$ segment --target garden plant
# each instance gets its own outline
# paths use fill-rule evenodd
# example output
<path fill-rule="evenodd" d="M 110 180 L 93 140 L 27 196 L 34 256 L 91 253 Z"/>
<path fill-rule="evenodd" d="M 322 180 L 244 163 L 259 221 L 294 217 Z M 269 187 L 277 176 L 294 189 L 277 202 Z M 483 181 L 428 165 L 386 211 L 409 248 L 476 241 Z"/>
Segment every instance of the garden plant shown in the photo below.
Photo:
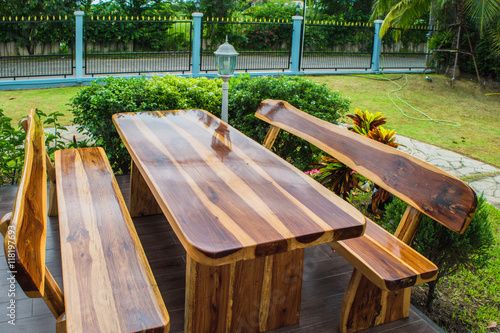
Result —
<path fill-rule="evenodd" d="M 204 109 L 219 117 L 221 113 L 221 79 L 209 80 L 205 78 L 183 78 L 171 76 L 147 78 L 143 77 L 130 79 L 112 78 L 101 79 L 82 89 L 73 97 L 71 104 L 75 123 L 79 125 L 79 130 L 89 135 L 96 144 L 104 148 L 115 171 L 127 173 L 130 166 L 130 158 L 113 125 L 111 118 L 112 114 L 121 112 L 199 108 Z M 229 99 L 230 123 L 245 134 L 258 142 L 262 142 L 267 131 L 267 126 L 253 116 L 260 102 L 265 99 L 284 99 L 319 118 L 334 122 L 349 109 L 349 100 L 330 90 L 325 85 L 314 83 L 304 78 L 283 76 L 278 78 L 270 77 L 251 78 L 246 74 L 229 81 L 231 93 Z M 278 138 L 276 152 L 302 169 L 312 162 L 312 147 L 303 140 L 291 138 L 286 132 Z"/>

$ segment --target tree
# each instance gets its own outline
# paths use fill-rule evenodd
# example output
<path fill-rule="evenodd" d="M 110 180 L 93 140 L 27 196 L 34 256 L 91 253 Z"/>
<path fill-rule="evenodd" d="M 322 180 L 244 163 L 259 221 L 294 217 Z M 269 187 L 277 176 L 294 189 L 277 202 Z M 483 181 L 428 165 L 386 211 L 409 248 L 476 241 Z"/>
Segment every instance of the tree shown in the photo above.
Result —
<path fill-rule="evenodd" d="M 455 23 L 462 24 L 469 22 L 479 31 L 481 35 L 487 34 L 491 36 L 491 50 L 500 58 L 500 2 L 497 0 L 374 0 L 374 9 L 372 17 L 376 18 L 380 15 L 386 15 L 381 28 L 381 37 L 385 34 L 390 27 L 406 28 L 417 20 L 428 14 L 432 10 L 431 15 L 435 9 L 443 8 L 447 6 L 456 8 Z"/>
<path fill-rule="evenodd" d="M 142 16 L 144 11 L 150 8 L 157 9 L 161 4 L 162 0 L 152 0 L 154 1 L 146 0 L 114 0 L 123 10 L 125 14 L 133 16 Z"/>
<path fill-rule="evenodd" d="M 220 18 L 225 17 L 229 17 L 231 13 L 236 7 L 237 5 L 235 0 L 202 0 L 201 3 L 200 12 L 204 13 L 204 17 L 218 17 Z"/>
<path fill-rule="evenodd" d="M 345 21 L 349 21 L 362 22 L 367 21 L 370 16 L 371 11 L 372 7 L 372 0 L 323 0 L 317 2 L 321 3 L 319 5 L 320 11 L 327 15 L 332 16 L 339 18 L 342 17 Z"/>
<path fill-rule="evenodd" d="M 0 0 L 0 16 L 16 18 L 21 21 L 24 17 L 25 22 L 14 25 L 5 31 L 0 31 L 0 35 L 4 40 L 15 41 L 20 46 L 25 46 L 31 56 L 33 54 L 38 43 L 43 42 L 68 42 L 70 38 L 67 31 L 60 25 L 55 25 L 51 22 L 39 22 L 32 20 L 33 17 L 48 16 L 64 16 L 72 13 L 77 9 L 74 0 L 33 0 L 29 1 L 9 0 Z M 30 21 L 27 20 L 30 16 Z"/>

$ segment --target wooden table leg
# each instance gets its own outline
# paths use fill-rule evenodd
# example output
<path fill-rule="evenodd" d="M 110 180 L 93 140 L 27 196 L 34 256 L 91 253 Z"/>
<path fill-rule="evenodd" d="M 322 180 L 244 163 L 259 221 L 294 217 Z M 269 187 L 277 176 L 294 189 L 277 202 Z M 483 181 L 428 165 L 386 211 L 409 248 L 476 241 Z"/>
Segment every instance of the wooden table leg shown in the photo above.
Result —
<path fill-rule="evenodd" d="M 138 169 L 132 161 L 130 179 L 130 196 L 129 209 L 131 217 L 135 217 L 153 215 L 162 214 L 161 209 L 143 177 Z"/>
<path fill-rule="evenodd" d="M 301 299 L 304 250 L 300 250 L 219 266 L 208 266 L 199 264 L 187 255 L 186 284 L 185 327 L 185 332 L 262 332 L 289 325 L 299 323 Z"/>

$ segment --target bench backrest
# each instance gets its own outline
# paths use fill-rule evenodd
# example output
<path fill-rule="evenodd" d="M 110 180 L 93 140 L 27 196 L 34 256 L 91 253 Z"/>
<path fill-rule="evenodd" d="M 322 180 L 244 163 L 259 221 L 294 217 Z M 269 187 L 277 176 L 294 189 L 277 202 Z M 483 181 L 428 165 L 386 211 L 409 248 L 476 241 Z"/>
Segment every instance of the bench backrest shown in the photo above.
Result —
<path fill-rule="evenodd" d="M 42 297 L 44 293 L 45 273 L 45 248 L 47 216 L 46 212 L 47 202 L 47 183 L 45 159 L 45 142 L 43 130 L 40 120 L 32 110 L 29 117 L 25 143 L 25 158 L 23 171 L 15 201 L 9 231 L 4 243 L 6 253 L 15 253 L 15 266 L 10 268 L 17 271 L 16 277 L 20 285 L 28 297 Z"/>
<path fill-rule="evenodd" d="M 342 128 L 336 125 L 322 120 L 303 112 L 284 101 L 264 100 L 255 113 L 256 117 L 267 122 L 272 125 L 264 143 L 267 148 L 271 147 L 280 129 L 284 130 L 306 140 L 334 157 L 349 167 L 407 203 L 411 206 L 452 230 L 459 233 L 463 233 L 469 224 L 477 206 L 477 199 L 475 193 L 467 184 L 442 170 L 432 165 L 387 145 Z M 406 220 L 413 218 L 406 216 Z"/>
<path fill-rule="evenodd" d="M 5 237 L 4 248 L 8 265 L 11 271 L 15 272 L 16 279 L 27 296 L 32 298 L 43 297 L 52 313 L 57 319 L 64 311 L 63 294 L 45 265 L 46 230 L 47 220 L 47 185 L 45 139 L 42 123 L 32 108 L 25 124 L 26 133 L 24 166 L 12 213 L 5 216 L 2 220 L 1 230 Z"/>

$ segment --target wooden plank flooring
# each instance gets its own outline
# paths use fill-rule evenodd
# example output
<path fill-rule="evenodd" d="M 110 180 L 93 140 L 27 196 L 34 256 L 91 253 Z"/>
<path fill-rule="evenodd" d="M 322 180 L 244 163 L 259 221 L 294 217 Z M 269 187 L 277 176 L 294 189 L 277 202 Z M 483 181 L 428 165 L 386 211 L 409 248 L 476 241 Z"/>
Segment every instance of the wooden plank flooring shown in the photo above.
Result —
<path fill-rule="evenodd" d="M 317 333 L 328 332 L 338 332 L 338 325 L 341 301 L 349 280 L 352 266 L 328 247 L 324 245 L 306 249 L 305 256 L 301 319 L 299 324 L 279 329 L 271 332 Z M 142 218 L 134 218 L 135 225 L 163 297 L 171 318 L 171 333 L 183 332 L 185 273 L 185 252 L 163 215 Z M 55 320 L 42 299 L 28 299 L 16 283 L 14 290 L 15 298 L 9 295 L 10 286 L 9 281 L 10 272 L 7 268 L 4 252 L 0 250 L 0 332 L 55 332 Z M 57 218 L 48 218 L 46 263 L 58 284 L 62 287 L 62 279 L 58 222 Z M 412 309 L 408 318 L 377 327 L 363 332 L 440 332 L 427 319 Z M 0 187 L 0 217 L 11 210 L 17 189 L 16 185 Z M 128 176 L 119 176 L 117 180 L 128 203 L 129 185 Z M 15 299 L 15 326 L 8 323 L 8 307 L 11 299 Z"/>

